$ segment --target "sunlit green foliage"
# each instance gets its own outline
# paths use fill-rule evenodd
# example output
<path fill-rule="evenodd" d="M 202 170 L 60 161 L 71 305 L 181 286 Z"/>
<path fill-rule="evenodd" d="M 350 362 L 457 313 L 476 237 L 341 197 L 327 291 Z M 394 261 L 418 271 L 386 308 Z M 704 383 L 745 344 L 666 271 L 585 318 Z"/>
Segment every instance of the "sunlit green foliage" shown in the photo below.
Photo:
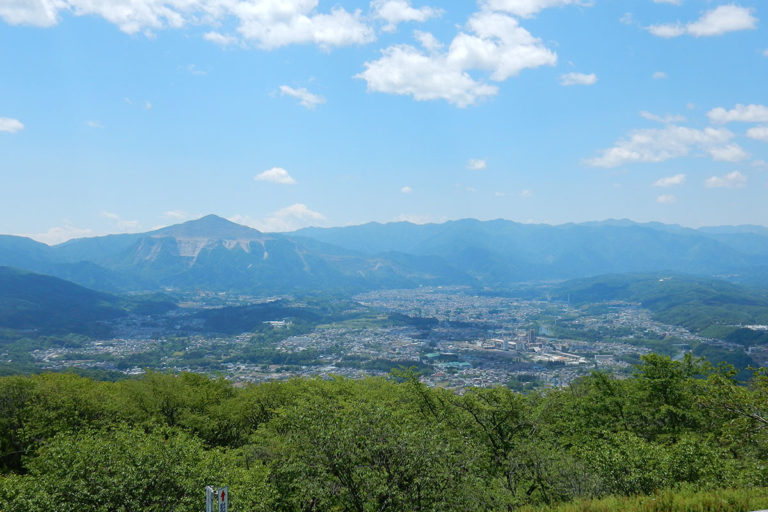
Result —
<path fill-rule="evenodd" d="M 747 386 L 740 384 L 729 367 L 713 368 L 689 357 L 679 362 L 653 355 L 645 357 L 632 378 L 622 380 L 600 372 L 579 380 L 567 388 L 523 395 L 506 388 L 470 389 L 460 395 L 422 385 L 415 370 L 397 372 L 389 379 L 302 379 L 238 387 L 227 381 L 191 374 L 173 375 L 152 372 L 137 379 L 102 383 L 73 375 L 52 374 L 0 378 L 0 511 L 201 510 L 204 485 L 230 485 L 233 511 L 258 510 L 293 511 L 506 510 L 573 503 L 559 510 L 703 510 L 713 511 L 768 507 L 768 471 L 768 373 L 762 369 Z"/>

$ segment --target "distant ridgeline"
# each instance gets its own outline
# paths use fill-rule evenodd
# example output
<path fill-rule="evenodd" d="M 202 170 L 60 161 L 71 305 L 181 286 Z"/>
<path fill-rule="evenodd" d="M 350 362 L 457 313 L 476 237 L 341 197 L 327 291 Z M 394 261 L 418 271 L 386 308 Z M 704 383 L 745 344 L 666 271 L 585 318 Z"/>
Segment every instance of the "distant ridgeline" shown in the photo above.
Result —
<path fill-rule="evenodd" d="M 156 373 L 114 383 L 96 382 L 72 375 L 50 374 L 0 379 L 0 510 L 11 512 L 56 510 L 86 512 L 111 510 L 196 512 L 204 509 L 205 486 L 228 486 L 231 511 L 327 511 L 540 511 L 723 512 L 756 510 L 768 507 L 768 474 L 764 468 L 768 444 L 768 377 L 761 371 L 747 387 L 735 383 L 731 371 L 707 369 L 688 358 L 678 362 L 660 356 L 646 356 L 633 377 L 619 380 L 600 372 L 580 379 L 566 388 L 525 395 L 503 388 L 469 389 L 462 395 L 423 386 L 412 372 L 402 371 L 387 379 L 302 379 L 238 387 L 226 381 L 192 374 L 171 375 Z"/>
<path fill-rule="evenodd" d="M 489 221 L 461 220 L 440 224 L 376 223 L 340 228 L 309 228 L 286 234 L 268 234 L 210 215 L 201 219 L 145 233 L 116 235 L 72 240 L 53 247 L 18 236 L 0 236 L 0 264 L 59 277 L 96 290 L 111 292 L 177 290 L 239 291 L 253 296 L 315 291 L 349 292 L 385 288 L 405 288 L 423 285 L 466 285 L 499 289 L 523 282 L 582 278 L 610 273 L 643 272 L 671 272 L 709 276 L 724 276 L 729 280 L 753 285 L 768 284 L 768 229 L 755 226 L 689 229 L 680 226 L 612 221 L 554 226 L 521 224 L 502 220 Z"/>

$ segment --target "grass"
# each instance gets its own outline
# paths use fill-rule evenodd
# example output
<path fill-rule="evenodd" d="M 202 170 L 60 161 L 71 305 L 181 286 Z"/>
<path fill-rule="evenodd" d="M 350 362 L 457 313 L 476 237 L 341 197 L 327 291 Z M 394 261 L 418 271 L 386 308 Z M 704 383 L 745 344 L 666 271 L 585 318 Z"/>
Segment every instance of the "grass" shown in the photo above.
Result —
<path fill-rule="evenodd" d="M 661 491 L 652 496 L 612 497 L 595 500 L 581 500 L 553 506 L 543 507 L 525 507 L 520 510 L 524 512 L 612 512 L 616 511 L 629 512 L 744 512 L 768 509 L 768 488 L 752 488 L 748 489 L 728 489 L 712 491 L 670 490 Z"/>

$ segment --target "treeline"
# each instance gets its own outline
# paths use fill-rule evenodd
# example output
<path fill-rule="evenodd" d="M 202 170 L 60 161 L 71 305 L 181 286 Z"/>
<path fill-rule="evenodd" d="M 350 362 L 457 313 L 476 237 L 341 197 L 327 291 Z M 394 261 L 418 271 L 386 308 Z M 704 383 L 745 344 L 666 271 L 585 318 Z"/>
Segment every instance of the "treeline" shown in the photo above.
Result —
<path fill-rule="evenodd" d="M 0 511 L 200 511 L 206 485 L 229 485 L 232 511 L 375 511 L 515 510 L 525 507 L 554 507 L 573 502 L 572 510 L 590 510 L 583 500 L 602 499 L 599 503 L 631 503 L 620 497 L 681 496 L 682 510 L 728 510 L 723 508 L 695 508 L 692 501 L 723 495 L 734 503 L 765 508 L 768 483 L 768 372 L 758 371 L 747 386 L 737 384 L 729 368 L 712 368 L 690 358 L 680 361 L 654 355 L 645 357 L 632 378 L 620 380 L 599 372 L 562 389 L 523 395 L 505 388 L 469 389 L 462 395 L 421 385 L 413 371 L 398 372 L 389 379 L 302 379 L 238 387 L 225 380 L 190 374 L 174 375 L 151 373 L 134 380 L 102 382 L 72 375 L 53 374 L 0 378 Z"/>

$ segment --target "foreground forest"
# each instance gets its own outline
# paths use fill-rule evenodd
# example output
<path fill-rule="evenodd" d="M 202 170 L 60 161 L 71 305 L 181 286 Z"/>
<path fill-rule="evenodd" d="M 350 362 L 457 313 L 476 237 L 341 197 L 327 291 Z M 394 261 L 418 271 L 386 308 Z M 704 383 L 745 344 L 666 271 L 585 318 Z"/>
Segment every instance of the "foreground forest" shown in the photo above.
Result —
<path fill-rule="evenodd" d="M 104 383 L 65 373 L 0 378 L 0 511 L 200 511 L 203 505 L 205 485 L 229 485 L 232 511 L 549 510 L 739 510 L 768 508 L 768 372 L 758 371 L 747 386 L 736 383 L 730 368 L 713 368 L 689 358 L 679 362 L 653 355 L 645 357 L 632 378 L 621 380 L 598 372 L 563 389 L 522 395 L 505 388 L 472 389 L 461 395 L 424 386 L 411 371 L 403 371 L 387 379 L 295 380 L 237 387 L 225 380 L 190 374 L 175 375 L 150 373 L 138 379 Z"/>

